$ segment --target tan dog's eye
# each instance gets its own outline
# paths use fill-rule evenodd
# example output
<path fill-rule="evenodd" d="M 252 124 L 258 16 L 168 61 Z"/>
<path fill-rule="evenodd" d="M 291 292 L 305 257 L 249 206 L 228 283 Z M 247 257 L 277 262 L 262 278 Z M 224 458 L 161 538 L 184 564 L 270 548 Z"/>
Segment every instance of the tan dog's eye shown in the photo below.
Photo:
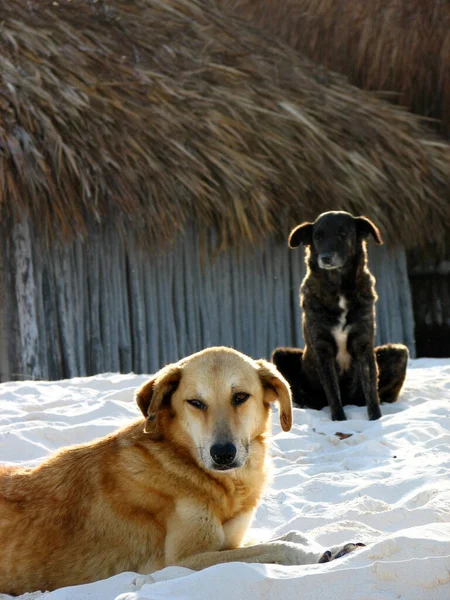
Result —
<path fill-rule="evenodd" d="M 238 393 L 237 393 L 233 396 L 232 403 L 234 406 L 238 406 L 244 403 L 249 399 L 250 395 L 250 394 L 242 392 Z"/>
<path fill-rule="evenodd" d="M 207 409 L 207 405 L 203 402 L 201 400 L 195 399 L 189 399 L 191 400 L 187 400 L 187 403 L 199 410 L 205 410 Z"/>

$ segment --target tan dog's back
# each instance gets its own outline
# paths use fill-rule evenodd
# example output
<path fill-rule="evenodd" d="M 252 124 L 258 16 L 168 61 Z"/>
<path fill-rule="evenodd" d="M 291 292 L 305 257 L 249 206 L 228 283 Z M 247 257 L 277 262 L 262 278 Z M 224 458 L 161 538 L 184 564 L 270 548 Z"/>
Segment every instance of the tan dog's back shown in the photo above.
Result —
<path fill-rule="evenodd" d="M 143 465 L 137 447 L 124 445 L 125 440 L 142 435 L 142 421 L 126 430 L 94 444 L 62 451 L 34 470 L 24 470 L 9 467 L 0 474 L 0 591 L 17 594 L 38 589 L 50 589 L 97 580 L 125 570 L 138 569 L 141 563 L 151 555 L 151 537 L 157 537 L 157 527 L 148 527 L 148 515 L 128 500 L 124 487 L 122 458 L 133 464 L 131 455 L 135 452 L 134 463 Z M 165 512 L 158 495 L 155 509 Z M 21 582 L 16 586 L 14 580 Z"/>

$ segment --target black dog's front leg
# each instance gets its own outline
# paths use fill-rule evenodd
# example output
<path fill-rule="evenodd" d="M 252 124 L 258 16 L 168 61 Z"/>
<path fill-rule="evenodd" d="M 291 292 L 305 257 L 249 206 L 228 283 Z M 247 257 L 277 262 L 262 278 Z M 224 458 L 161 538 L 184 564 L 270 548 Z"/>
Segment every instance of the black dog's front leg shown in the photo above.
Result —
<path fill-rule="evenodd" d="M 346 416 L 342 406 L 338 376 L 335 363 L 335 349 L 332 344 L 321 340 L 316 340 L 313 344 L 313 349 L 317 367 L 320 382 L 324 390 L 330 407 L 332 420 L 335 421 L 341 421 L 346 420 Z"/>
<path fill-rule="evenodd" d="M 359 356 L 357 355 L 355 359 L 357 363 L 357 372 L 367 407 L 369 420 L 378 420 L 382 415 L 379 402 L 377 387 L 378 372 L 373 348 L 367 347 Z"/>

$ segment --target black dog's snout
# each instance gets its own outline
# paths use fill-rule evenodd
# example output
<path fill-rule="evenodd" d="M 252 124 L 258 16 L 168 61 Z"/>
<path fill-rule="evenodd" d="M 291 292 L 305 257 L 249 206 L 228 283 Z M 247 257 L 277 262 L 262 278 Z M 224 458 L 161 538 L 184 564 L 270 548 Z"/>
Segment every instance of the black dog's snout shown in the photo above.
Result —
<path fill-rule="evenodd" d="M 212 458 L 216 464 L 221 465 L 231 465 L 234 461 L 236 457 L 237 451 L 236 447 L 230 442 L 222 444 L 215 444 L 211 447 L 210 452 Z"/>
<path fill-rule="evenodd" d="M 326 254 L 321 254 L 320 257 L 322 263 L 327 265 L 331 265 L 333 261 L 333 255 L 332 253 L 328 253 Z"/>

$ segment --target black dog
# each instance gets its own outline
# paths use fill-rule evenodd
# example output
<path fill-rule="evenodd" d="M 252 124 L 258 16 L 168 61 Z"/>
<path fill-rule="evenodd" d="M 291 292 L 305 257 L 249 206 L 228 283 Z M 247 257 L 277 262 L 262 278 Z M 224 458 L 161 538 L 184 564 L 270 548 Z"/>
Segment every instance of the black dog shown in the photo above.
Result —
<path fill-rule="evenodd" d="M 320 409 L 329 404 L 333 420 L 346 420 L 343 404 L 367 405 L 369 419 L 374 420 L 381 417 L 379 401 L 395 402 L 404 383 L 409 352 L 406 346 L 394 344 L 374 348 L 375 326 L 375 279 L 368 270 L 366 240 L 371 234 L 377 244 L 383 244 L 379 230 L 369 219 L 338 211 L 325 213 L 319 216 L 314 223 L 304 223 L 295 228 L 289 236 L 289 247 L 294 248 L 302 244 L 307 247 L 306 260 L 307 272 L 300 289 L 300 299 L 303 310 L 303 326 L 305 349 L 279 348 L 274 351 L 272 360 L 291 385 L 294 401 L 299 406 Z"/>

